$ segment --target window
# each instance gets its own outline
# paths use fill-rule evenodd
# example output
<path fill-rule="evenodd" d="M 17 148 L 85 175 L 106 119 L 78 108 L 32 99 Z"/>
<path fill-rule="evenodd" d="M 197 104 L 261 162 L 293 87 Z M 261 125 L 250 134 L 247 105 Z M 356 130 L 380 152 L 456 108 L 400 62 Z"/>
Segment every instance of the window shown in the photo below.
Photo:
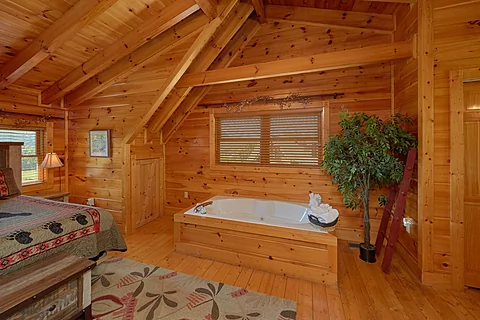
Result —
<path fill-rule="evenodd" d="M 245 165 L 285 167 L 318 167 L 321 160 L 322 112 L 309 113 L 289 112 L 285 111 L 281 114 L 259 113 L 248 115 L 215 114 L 215 164 Z"/>
<path fill-rule="evenodd" d="M 32 129 L 24 128 L 20 130 L 14 129 L 0 129 L 0 141 L 5 142 L 24 142 L 22 149 L 22 185 L 24 185 L 41 182 L 44 180 L 44 170 L 40 166 L 45 153 L 44 140 L 44 129 Z"/>

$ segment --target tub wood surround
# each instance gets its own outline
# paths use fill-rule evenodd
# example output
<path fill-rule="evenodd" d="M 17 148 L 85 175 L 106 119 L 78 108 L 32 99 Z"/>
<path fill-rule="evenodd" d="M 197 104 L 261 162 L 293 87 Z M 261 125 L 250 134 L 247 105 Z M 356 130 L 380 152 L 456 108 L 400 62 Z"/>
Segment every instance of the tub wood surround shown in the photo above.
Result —
<path fill-rule="evenodd" d="M 222 219 L 189 214 L 178 213 L 174 217 L 174 242 L 176 252 L 248 268 L 261 270 L 297 279 L 332 285 L 337 285 L 337 238 L 333 234 L 294 229 L 277 226 Z"/>
<path fill-rule="evenodd" d="M 405 263 L 397 261 L 402 276 L 380 280 L 395 290 L 405 277 L 405 264 L 423 283 L 462 290 L 464 259 L 461 253 L 463 220 L 453 205 L 461 202 L 452 191 L 452 142 L 451 109 L 450 74 L 462 70 L 478 70 L 480 66 L 480 26 L 479 22 L 480 2 L 476 0 L 359 0 L 337 1 L 256 0 L 238 3 L 234 0 L 61 0 L 37 1 L 9 0 L 1 5 L 0 63 L 0 125 L 13 127 L 44 126 L 48 131 L 47 148 L 66 160 L 62 170 L 49 170 L 47 184 L 23 188 L 26 193 L 58 190 L 61 181 L 62 191 L 70 192 L 70 201 L 80 203 L 94 197 L 95 205 L 110 211 L 124 233 L 144 232 L 141 226 L 174 214 L 215 195 L 250 197 L 307 203 L 309 191 L 321 193 L 325 201 L 340 210 L 340 218 L 336 233 L 337 239 L 361 242 L 363 238 L 363 212 L 344 209 L 340 194 L 327 175 L 317 170 L 271 168 L 262 172 L 251 170 L 224 170 L 210 167 L 211 144 L 209 122 L 209 110 L 226 111 L 222 104 L 263 96 L 282 98 L 292 94 L 312 97 L 312 108 L 324 108 L 325 134 L 339 132 L 338 113 L 342 108 L 387 117 L 396 112 L 406 113 L 418 120 L 408 130 L 417 134 L 419 141 L 417 171 L 410 189 L 405 214 L 417 222 L 409 234 L 402 227 L 397 250 Z M 108 158 L 90 158 L 88 134 L 91 129 L 111 129 L 112 156 Z M 463 305 L 467 301 L 446 291 L 437 292 L 429 287 L 398 292 L 398 306 L 416 305 L 418 299 L 438 294 L 442 299 Z M 354 275 L 362 276 L 366 286 L 376 273 L 358 264 L 355 272 L 339 268 L 339 284 L 343 276 L 352 280 L 346 291 L 360 287 Z M 358 314 L 363 301 L 352 303 L 355 297 L 328 290 L 335 311 L 342 307 L 341 300 L 350 314 Z M 401 58 L 389 51 L 377 57 L 355 57 L 354 65 L 341 59 L 376 48 L 394 48 L 404 42 Z M 435 304 L 415 311 L 428 316 L 449 309 L 457 318 L 464 309 Z M 371 198 L 372 238 L 376 236 L 382 211 L 376 204 L 376 191 Z M 220 75 L 221 84 L 195 87 L 203 81 L 186 81 L 200 75 Z M 331 64 L 321 65 L 322 71 L 298 74 L 318 57 L 328 57 Z M 250 72 L 257 67 L 272 78 L 256 79 Z M 282 112 L 277 106 L 253 105 L 252 110 L 271 109 Z M 354 261 L 351 253 L 339 259 L 345 263 Z M 156 235 L 171 244 L 171 236 Z M 304 108 L 294 103 L 289 109 Z M 380 314 L 391 309 L 379 307 Z"/>

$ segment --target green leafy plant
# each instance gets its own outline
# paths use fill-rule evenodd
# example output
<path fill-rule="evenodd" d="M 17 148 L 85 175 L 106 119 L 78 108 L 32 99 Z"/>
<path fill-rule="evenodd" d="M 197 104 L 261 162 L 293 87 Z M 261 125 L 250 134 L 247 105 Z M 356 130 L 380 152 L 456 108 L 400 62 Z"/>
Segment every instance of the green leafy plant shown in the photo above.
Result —
<path fill-rule="evenodd" d="M 405 130 L 404 125 L 412 124 L 412 119 L 399 113 L 384 122 L 377 116 L 360 113 L 351 114 L 343 110 L 340 114 L 341 121 L 339 123 L 342 132 L 330 137 L 324 148 L 324 158 L 321 165 L 326 172 L 332 176 L 332 183 L 338 185 L 338 190 L 343 194 L 343 202 L 346 207 L 354 210 L 358 207 L 363 205 L 364 211 L 364 244 L 369 249 L 373 247 L 370 242 L 369 196 L 371 190 L 388 186 L 395 182 L 400 182 L 403 176 L 404 166 L 402 158 L 408 153 L 409 149 L 417 145 L 416 138 Z M 384 205 L 387 199 L 382 195 L 379 199 L 380 205 Z"/>

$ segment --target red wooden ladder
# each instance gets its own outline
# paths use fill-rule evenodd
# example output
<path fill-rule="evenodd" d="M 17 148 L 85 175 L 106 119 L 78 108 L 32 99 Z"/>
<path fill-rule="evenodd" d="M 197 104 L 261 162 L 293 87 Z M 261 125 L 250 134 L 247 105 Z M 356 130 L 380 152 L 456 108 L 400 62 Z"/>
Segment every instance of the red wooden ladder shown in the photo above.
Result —
<path fill-rule="evenodd" d="M 387 244 L 382 264 L 382 269 L 385 273 L 389 273 L 393 255 L 401 226 L 406 202 L 407 192 L 409 188 L 411 179 L 413 174 L 413 170 L 417 154 L 417 149 L 411 148 L 408 153 L 403 178 L 399 186 L 396 184 L 390 187 L 387 204 L 385 206 L 379 230 L 376 241 L 376 255 L 379 256 L 381 252 L 384 240 L 386 236 L 389 221 L 391 216 L 393 217 L 389 235 L 387 239 Z M 395 203 L 395 209 L 392 215 L 392 210 Z"/>

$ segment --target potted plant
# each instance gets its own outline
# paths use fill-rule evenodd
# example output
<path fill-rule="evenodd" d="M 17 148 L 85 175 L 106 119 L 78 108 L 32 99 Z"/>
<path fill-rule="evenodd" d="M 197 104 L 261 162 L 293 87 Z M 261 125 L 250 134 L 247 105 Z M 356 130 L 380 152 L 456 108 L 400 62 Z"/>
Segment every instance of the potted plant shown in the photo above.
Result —
<path fill-rule="evenodd" d="M 416 147 L 416 138 L 405 130 L 403 126 L 412 123 L 412 119 L 399 113 L 385 121 L 376 116 L 360 113 L 351 114 L 342 110 L 340 114 L 340 133 L 330 137 L 324 148 L 324 158 L 321 165 L 326 172 L 332 176 L 332 183 L 338 185 L 338 190 L 342 193 L 344 206 L 353 210 L 363 205 L 364 221 L 364 242 L 360 244 L 360 259 L 369 262 L 375 262 L 375 246 L 370 243 L 370 227 L 369 210 L 370 190 L 379 189 L 401 181 L 404 170 L 404 163 L 401 158 L 407 154 L 410 148 Z M 378 198 L 380 205 L 385 205 L 387 199 L 383 195 Z"/>

